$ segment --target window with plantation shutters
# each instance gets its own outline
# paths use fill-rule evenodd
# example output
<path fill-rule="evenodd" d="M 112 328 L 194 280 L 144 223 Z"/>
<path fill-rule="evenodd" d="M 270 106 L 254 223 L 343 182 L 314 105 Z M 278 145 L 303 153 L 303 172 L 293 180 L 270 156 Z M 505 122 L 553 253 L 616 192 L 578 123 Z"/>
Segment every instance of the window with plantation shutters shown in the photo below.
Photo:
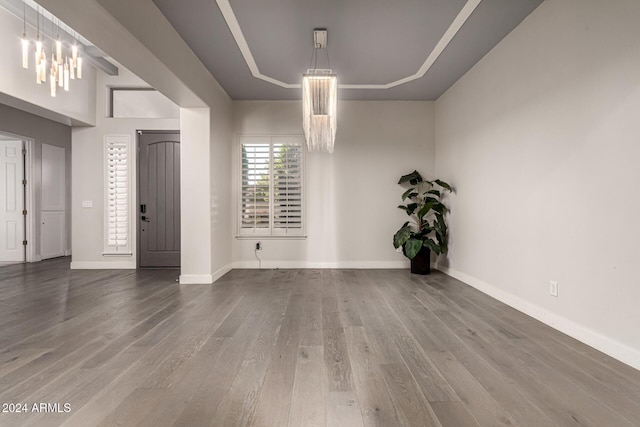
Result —
<path fill-rule="evenodd" d="M 131 253 L 130 246 L 129 202 L 130 196 L 129 184 L 130 161 L 130 136 L 106 136 L 104 144 L 105 182 L 105 254 L 127 254 Z"/>
<path fill-rule="evenodd" d="M 272 143 L 273 163 L 273 228 L 277 230 L 300 230 L 302 227 L 302 144 L 285 143 Z"/>
<path fill-rule="evenodd" d="M 303 141 L 301 137 L 248 137 L 241 137 L 241 175 L 239 208 L 240 212 L 239 227 L 240 235 L 273 236 L 303 236 Z"/>
<path fill-rule="evenodd" d="M 267 230 L 270 226 L 270 203 L 271 147 L 269 143 L 247 143 L 242 145 L 242 172 L 241 207 L 242 211 L 241 220 L 241 228 L 244 230 Z"/>

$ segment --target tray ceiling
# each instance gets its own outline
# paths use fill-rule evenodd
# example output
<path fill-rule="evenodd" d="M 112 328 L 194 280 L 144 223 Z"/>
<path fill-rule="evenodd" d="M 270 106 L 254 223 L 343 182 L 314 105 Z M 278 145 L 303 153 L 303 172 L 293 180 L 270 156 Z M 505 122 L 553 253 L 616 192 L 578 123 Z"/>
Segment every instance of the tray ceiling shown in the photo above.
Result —
<path fill-rule="evenodd" d="M 317 68 L 333 68 L 338 75 L 341 99 L 379 100 L 435 100 L 464 74 L 543 1 L 538 0 L 405 0 L 390 2 L 386 0 L 180 0 L 153 0 L 156 5 L 226 91 L 233 100 L 276 100 L 299 99 L 301 75 L 310 67 L 313 50 L 313 28 L 328 29 L 328 63 L 322 50 L 318 51 Z"/>

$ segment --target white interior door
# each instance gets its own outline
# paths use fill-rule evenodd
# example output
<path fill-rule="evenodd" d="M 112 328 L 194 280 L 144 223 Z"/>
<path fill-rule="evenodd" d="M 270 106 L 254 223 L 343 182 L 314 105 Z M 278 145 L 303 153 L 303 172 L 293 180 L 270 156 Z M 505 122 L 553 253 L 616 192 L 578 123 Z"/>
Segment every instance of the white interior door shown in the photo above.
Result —
<path fill-rule="evenodd" d="M 66 247 L 65 176 L 65 152 L 63 148 L 42 143 L 42 167 L 41 218 L 41 253 L 42 259 L 64 256 Z"/>
<path fill-rule="evenodd" d="M 0 262 L 24 262 L 24 250 L 22 242 L 24 238 L 23 205 L 23 189 L 22 184 L 23 176 L 22 140 L 0 140 Z"/>

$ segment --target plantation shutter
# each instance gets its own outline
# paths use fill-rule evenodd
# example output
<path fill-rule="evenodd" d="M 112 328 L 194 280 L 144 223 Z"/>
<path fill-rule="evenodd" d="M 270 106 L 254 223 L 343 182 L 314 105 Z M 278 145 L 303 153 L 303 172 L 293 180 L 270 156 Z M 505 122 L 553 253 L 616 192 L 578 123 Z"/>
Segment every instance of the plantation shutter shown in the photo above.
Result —
<path fill-rule="evenodd" d="M 285 233 L 291 231 L 300 230 L 302 227 L 302 145 L 298 144 L 284 143 L 273 143 L 273 224 L 274 232 L 281 230 Z"/>
<path fill-rule="evenodd" d="M 267 229 L 270 227 L 270 174 L 271 169 L 270 164 L 270 144 L 258 143 L 242 143 L 241 211 L 241 228 L 248 231 L 252 230 Z"/>
<path fill-rule="evenodd" d="M 129 136 L 106 136 L 105 141 L 105 167 L 106 183 L 105 253 L 116 253 L 129 251 L 129 171 L 130 165 Z"/>
<path fill-rule="evenodd" d="M 303 163 L 304 147 L 302 137 L 294 136 L 269 137 L 247 136 L 241 138 L 241 174 L 239 212 L 239 234 L 263 236 L 276 235 L 289 235 L 298 236 L 303 235 Z"/>

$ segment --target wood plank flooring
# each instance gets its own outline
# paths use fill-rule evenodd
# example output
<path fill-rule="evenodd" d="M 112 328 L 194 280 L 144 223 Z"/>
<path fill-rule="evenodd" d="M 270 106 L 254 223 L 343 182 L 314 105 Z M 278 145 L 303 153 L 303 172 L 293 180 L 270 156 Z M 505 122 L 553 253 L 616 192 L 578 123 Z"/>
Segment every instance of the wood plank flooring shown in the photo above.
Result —
<path fill-rule="evenodd" d="M 640 373 L 520 313 L 439 272 L 421 278 L 403 270 L 234 270 L 212 285 L 177 285 L 177 270 L 124 271 L 69 271 L 69 259 L 64 258 L 32 264 L 0 267 L 0 403 L 5 411 L 16 411 L 15 403 L 27 413 L 0 412 L 1 426 L 341 426 L 349 427 L 394 426 L 476 427 L 481 426 L 559 426 L 640 427 Z"/>

